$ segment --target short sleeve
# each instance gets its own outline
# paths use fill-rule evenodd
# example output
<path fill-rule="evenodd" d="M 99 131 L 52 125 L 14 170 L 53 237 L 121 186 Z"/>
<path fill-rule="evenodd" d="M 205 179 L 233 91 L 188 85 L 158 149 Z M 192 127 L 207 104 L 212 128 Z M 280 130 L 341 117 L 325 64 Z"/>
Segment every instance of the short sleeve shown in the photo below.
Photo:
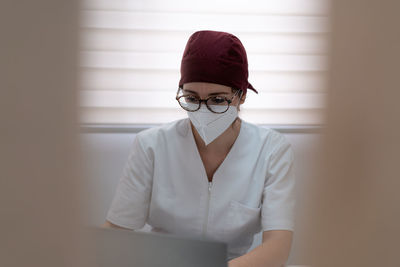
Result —
<path fill-rule="evenodd" d="M 271 155 L 269 158 L 267 177 L 263 192 L 262 217 L 262 231 L 275 230 L 294 230 L 295 189 L 295 179 L 293 169 L 293 159 L 294 161 L 293 151 L 290 145 L 282 135 Z"/>
<path fill-rule="evenodd" d="M 142 228 L 145 224 L 147 220 L 151 194 L 153 171 L 153 158 L 149 152 L 144 149 L 141 143 L 140 134 L 138 134 L 135 139 L 121 178 L 118 184 L 116 192 L 106 218 L 110 222 L 119 226 L 136 230 Z"/>

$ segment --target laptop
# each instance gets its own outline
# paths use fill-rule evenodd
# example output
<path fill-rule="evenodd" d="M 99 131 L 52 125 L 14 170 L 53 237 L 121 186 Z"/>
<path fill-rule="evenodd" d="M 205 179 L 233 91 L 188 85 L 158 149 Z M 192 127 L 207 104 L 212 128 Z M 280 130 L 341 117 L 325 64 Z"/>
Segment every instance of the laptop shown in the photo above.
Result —
<path fill-rule="evenodd" d="M 161 266 L 166 267 L 227 267 L 227 246 L 225 243 L 209 241 L 202 241 L 162 234 L 142 232 L 137 232 L 126 230 L 99 228 L 92 228 L 90 231 L 94 242 L 96 267 L 157 267 Z"/>

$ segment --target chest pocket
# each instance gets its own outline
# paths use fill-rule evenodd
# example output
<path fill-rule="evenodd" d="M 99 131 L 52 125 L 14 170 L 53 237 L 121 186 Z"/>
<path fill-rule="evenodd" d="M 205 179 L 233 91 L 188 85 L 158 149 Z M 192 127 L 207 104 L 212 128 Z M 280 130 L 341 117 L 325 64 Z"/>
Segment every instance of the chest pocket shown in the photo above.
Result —
<path fill-rule="evenodd" d="M 231 200 L 229 204 L 229 207 L 226 225 L 224 232 L 224 238 L 228 245 L 230 251 L 235 252 L 241 253 L 246 250 L 250 247 L 253 241 L 253 236 L 261 230 L 261 207 L 256 208 L 247 206 L 237 201 Z"/>

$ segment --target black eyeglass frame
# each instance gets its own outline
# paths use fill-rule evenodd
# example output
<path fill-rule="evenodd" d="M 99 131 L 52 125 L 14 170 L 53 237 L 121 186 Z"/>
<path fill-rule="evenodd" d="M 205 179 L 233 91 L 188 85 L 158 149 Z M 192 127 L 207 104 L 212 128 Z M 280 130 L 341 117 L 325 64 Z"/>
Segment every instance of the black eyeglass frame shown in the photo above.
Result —
<path fill-rule="evenodd" d="M 184 90 L 183 87 L 179 87 L 176 95 L 176 99 L 181 107 L 185 110 L 190 112 L 194 112 L 200 109 L 201 107 L 201 103 L 204 102 L 208 110 L 209 110 L 214 113 L 219 114 L 225 113 L 229 108 L 231 103 L 232 103 L 234 97 L 238 95 L 238 91 L 239 92 L 243 91 L 239 89 L 235 89 L 236 91 L 233 96 L 229 99 L 223 96 L 223 97 L 227 102 L 228 104 L 226 110 L 222 112 L 218 112 L 214 111 L 208 106 L 207 101 L 216 96 L 211 96 L 205 99 L 201 99 L 198 97 L 194 95 L 193 96 L 198 99 L 199 103 L 198 104 L 198 108 L 194 110 L 189 110 L 184 107 L 179 100 L 179 99 L 189 95 L 183 95 L 179 96 L 179 92 L 180 90 Z"/>

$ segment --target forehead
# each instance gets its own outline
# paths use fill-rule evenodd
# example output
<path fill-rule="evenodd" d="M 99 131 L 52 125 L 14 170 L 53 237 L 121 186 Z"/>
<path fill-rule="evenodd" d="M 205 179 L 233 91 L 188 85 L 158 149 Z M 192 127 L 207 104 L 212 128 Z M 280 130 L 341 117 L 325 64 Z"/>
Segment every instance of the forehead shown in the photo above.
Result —
<path fill-rule="evenodd" d="M 185 83 L 183 86 L 184 91 L 185 90 L 189 90 L 195 92 L 199 94 L 221 93 L 231 93 L 232 91 L 231 87 L 223 85 L 213 83 L 197 82 L 193 82 L 189 83 Z"/>

